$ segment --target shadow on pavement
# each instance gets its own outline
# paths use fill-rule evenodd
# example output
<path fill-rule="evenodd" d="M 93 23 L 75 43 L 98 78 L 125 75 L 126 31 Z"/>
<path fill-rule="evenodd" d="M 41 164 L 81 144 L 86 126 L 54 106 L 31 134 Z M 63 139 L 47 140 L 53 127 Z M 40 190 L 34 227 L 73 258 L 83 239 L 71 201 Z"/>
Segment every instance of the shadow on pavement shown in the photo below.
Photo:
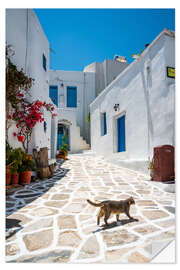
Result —
<path fill-rule="evenodd" d="M 58 167 L 54 174 L 51 178 L 43 179 L 38 179 L 34 182 L 32 182 L 28 185 L 23 186 L 23 185 L 17 188 L 13 188 L 6 191 L 6 201 L 7 205 L 11 205 L 10 207 L 6 206 L 6 217 L 13 214 L 20 209 L 25 206 L 37 199 L 43 195 L 51 189 L 55 184 L 63 179 L 69 171 L 69 169 L 66 169 L 60 166 L 64 163 L 64 159 L 63 161 L 57 159 L 57 163 Z"/>
<path fill-rule="evenodd" d="M 116 227 L 122 226 L 126 224 L 134 222 L 138 222 L 140 220 L 136 219 L 132 218 L 133 219 L 125 219 L 121 220 L 118 222 L 113 222 L 108 225 L 104 225 L 106 224 L 99 226 L 102 228 L 100 228 L 95 231 L 92 232 L 95 233 L 105 230 L 108 230 L 113 228 Z"/>
<path fill-rule="evenodd" d="M 23 228 L 19 223 L 22 221 L 17 219 L 6 218 L 6 231 L 8 232 L 6 236 L 6 240 L 14 235 Z"/>

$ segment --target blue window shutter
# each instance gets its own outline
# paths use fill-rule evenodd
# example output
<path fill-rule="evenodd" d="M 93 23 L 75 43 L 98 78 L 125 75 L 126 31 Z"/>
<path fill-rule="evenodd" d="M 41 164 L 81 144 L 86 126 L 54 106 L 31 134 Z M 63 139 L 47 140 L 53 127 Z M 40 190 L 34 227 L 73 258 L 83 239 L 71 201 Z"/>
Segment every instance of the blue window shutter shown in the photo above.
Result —
<path fill-rule="evenodd" d="M 77 107 L 77 87 L 67 87 L 67 107 Z"/>
<path fill-rule="evenodd" d="M 107 134 L 107 129 L 106 116 L 106 112 L 104 112 L 103 116 L 104 114 L 104 135 Z"/>
<path fill-rule="evenodd" d="M 125 115 L 123 115 L 123 116 L 117 119 L 117 123 L 118 139 L 118 152 L 121 152 L 126 151 L 126 144 L 125 129 Z"/>
<path fill-rule="evenodd" d="M 42 58 L 43 63 L 43 67 L 46 72 L 46 58 L 44 54 L 43 55 L 43 60 Z"/>
<path fill-rule="evenodd" d="M 49 96 L 54 104 L 58 107 L 58 87 L 56 86 L 50 86 L 49 91 Z"/>

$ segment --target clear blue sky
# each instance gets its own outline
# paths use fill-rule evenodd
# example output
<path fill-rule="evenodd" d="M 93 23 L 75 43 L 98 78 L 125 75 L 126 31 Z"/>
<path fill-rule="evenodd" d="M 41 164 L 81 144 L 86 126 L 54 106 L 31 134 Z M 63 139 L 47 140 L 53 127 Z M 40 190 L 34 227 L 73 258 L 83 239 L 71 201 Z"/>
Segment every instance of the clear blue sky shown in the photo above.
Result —
<path fill-rule="evenodd" d="M 55 54 L 51 52 L 50 55 L 50 69 L 73 70 L 82 71 L 85 66 L 93 62 L 101 62 L 105 59 L 113 59 L 114 55 L 118 54 L 127 58 L 128 62 L 132 62 L 131 54 L 135 53 L 139 53 L 146 43 L 151 43 L 156 36 L 165 28 L 175 31 L 175 9 L 34 9 L 35 12 L 38 18 L 50 43 L 50 47 L 55 51 Z"/>

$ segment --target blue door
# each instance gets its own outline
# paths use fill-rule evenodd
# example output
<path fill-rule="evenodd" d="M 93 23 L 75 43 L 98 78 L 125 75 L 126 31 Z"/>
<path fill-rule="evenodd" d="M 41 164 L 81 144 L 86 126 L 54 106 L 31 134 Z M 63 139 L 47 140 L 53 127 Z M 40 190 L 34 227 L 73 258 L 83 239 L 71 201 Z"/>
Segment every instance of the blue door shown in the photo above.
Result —
<path fill-rule="evenodd" d="M 58 87 L 56 86 L 50 86 L 49 91 L 49 96 L 54 104 L 58 107 Z"/>
<path fill-rule="evenodd" d="M 64 134 L 63 127 L 62 126 L 58 126 L 57 142 L 57 149 L 58 151 L 63 144 L 63 138 Z"/>
<path fill-rule="evenodd" d="M 117 139 L 118 143 L 117 152 L 121 152 L 126 151 L 125 136 L 125 115 L 123 115 L 123 116 L 117 119 L 117 134 L 118 138 Z"/>
<path fill-rule="evenodd" d="M 67 128 L 68 127 L 63 126 L 65 125 L 59 124 L 58 127 L 57 142 L 57 150 L 60 150 L 60 148 L 63 144 L 63 138 L 66 133 L 65 143 L 69 145 L 69 132 Z"/>

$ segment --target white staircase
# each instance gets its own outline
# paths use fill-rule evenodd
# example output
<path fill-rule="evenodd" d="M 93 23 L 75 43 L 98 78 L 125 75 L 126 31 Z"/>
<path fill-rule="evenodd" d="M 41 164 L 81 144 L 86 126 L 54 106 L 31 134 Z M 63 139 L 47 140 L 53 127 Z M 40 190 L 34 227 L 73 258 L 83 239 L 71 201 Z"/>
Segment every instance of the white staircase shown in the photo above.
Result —
<path fill-rule="evenodd" d="M 74 137 L 70 138 L 71 142 L 71 149 L 70 153 L 76 153 L 80 152 L 84 150 L 88 150 L 90 149 L 90 145 L 86 143 L 86 141 L 82 138 L 84 137 L 80 136 L 80 127 L 76 125 L 73 130 L 73 134 L 72 135 L 70 135 Z"/>

